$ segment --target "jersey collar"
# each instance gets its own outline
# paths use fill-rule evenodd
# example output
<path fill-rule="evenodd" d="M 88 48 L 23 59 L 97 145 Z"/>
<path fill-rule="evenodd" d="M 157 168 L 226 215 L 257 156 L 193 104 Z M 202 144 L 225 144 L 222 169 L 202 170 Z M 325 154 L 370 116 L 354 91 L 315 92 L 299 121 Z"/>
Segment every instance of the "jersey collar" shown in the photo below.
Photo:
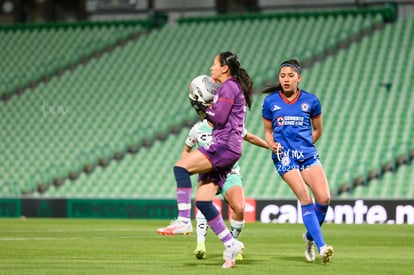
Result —
<path fill-rule="evenodd" d="M 293 104 L 297 102 L 301 94 L 301 90 L 299 89 L 298 88 L 298 92 L 296 96 L 293 100 L 289 101 L 286 97 L 282 92 L 280 89 L 279 94 L 283 101 L 287 104 Z"/>

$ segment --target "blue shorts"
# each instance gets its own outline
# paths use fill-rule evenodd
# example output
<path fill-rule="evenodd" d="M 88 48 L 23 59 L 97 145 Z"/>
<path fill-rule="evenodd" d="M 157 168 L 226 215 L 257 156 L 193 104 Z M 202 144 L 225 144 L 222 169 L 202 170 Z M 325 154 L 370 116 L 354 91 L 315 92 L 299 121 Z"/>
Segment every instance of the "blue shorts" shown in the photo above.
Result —
<path fill-rule="evenodd" d="M 314 156 L 316 157 L 312 157 L 305 159 L 301 159 L 291 158 L 287 156 L 285 156 L 280 159 L 276 157 L 272 157 L 276 170 L 279 174 L 281 177 L 285 173 L 291 170 L 298 169 L 296 170 L 302 171 L 313 166 L 319 165 L 322 166 L 318 155 Z"/>
<path fill-rule="evenodd" d="M 198 149 L 202 154 L 206 156 L 211 163 L 213 167 L 213 171 L 199 174 L 199 181 L 206 181 L 213 182 L 219 186 L 222 189 L 227 176 L 231 172 L 233 165 L 241 158 L 241 153 L 239 153 L 229 150 L 227 146 L 219 144 L 211 144 L 208 148 L 204 147 L 199 147 Z"/>

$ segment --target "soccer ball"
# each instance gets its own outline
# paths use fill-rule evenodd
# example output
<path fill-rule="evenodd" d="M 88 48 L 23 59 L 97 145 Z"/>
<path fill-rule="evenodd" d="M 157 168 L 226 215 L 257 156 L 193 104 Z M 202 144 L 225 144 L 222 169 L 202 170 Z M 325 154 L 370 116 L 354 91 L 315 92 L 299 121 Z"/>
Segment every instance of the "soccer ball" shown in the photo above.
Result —
<path fill-rule="evenodd" d="M 214 97 L 216 94 L 217 85 L 211 77 L 207 75 L 199 75 L 192 80 L 190 85 L 190 89 L 189 98 L 192 100 L 200 102 L 206 104 L 208 104 L 212 102 Z"/>

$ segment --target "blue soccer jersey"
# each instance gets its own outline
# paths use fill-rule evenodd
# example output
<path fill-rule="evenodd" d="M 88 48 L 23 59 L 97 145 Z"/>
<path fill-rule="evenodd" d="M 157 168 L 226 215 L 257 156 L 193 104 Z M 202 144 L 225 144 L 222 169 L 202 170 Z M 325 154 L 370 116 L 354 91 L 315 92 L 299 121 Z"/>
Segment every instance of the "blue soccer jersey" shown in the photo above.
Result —
<path fill-rule="evenodd" d="M 319 99 L 314 95 L 300 89 L 297 96 L 293 101 L 288 101 L 284 95 L 279 91 L 269 94 L 264 100 L 262 108 L 262 116 L 266 119 L 272 121 L 273 129 L 273 136 L 275 141 L 281 144 L 283 148 L 282 156 L 298 160 L 304 160 L 317 156 L 316 148 L 312 141 L 312 128 L 311 119 L 321 115 L 321 107 Z"/>

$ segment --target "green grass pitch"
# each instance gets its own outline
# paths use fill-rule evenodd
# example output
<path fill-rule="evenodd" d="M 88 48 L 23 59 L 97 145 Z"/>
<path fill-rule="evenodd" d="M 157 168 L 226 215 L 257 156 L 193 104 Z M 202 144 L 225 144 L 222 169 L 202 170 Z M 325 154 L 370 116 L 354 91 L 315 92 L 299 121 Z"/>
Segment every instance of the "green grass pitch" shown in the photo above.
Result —
<path fill-rule="evenodd" d="M 207 260 L 196 260 L 192 253 L 196 245 L 195 230 L 192 236 L 158 236 L 155 231 L 159 227 L 167 225 L 169 221 L 153 220 L 115 220 L 93 219 L 0 219 L 0 274 L 231 274 L 389 274 L 414 274 L 414 227 L 410 225 L 366 225 L 325 224 L 323 228 L 326 242 L 334 246 L 335 252 L 332 262 L 326 265 L 321 264 L 318 257 L 316 263 L 306 263 L 304 257 L 304 245 L 301 237 L 304 230 L 303 224 L 272 224 L 248 223 L 240 238 L 245 244 L 246 248 L 243 260 L 238 262 L 232 270 L 221 269 L 223 246 L 210 229 L 207 239 Z"/>

